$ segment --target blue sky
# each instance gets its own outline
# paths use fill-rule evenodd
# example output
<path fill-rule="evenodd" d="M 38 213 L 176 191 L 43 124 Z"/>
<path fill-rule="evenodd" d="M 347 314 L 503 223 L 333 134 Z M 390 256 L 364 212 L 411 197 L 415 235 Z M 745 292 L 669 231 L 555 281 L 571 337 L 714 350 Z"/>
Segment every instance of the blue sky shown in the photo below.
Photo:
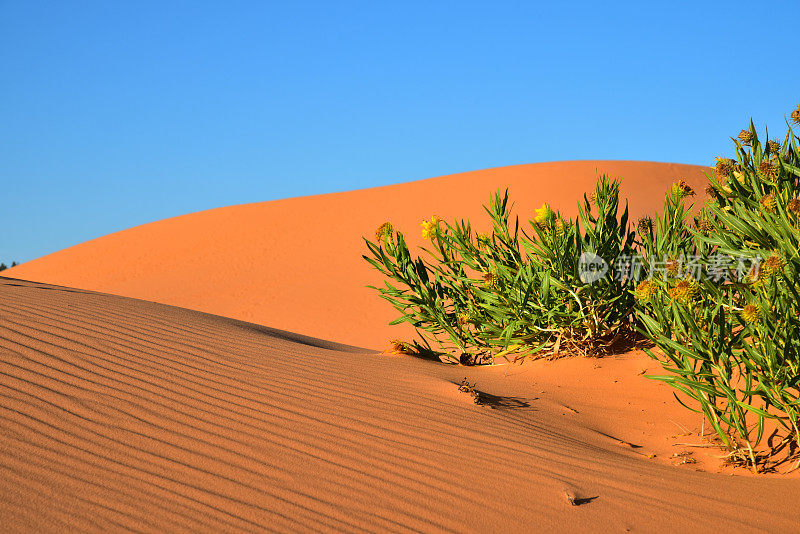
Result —
<path fill-rule="evenodd" d="M 797 68 L 799 2 L 570 2 L 566 8 L 555 2 L 393 2 L 161 1 L 153 2 L 0 0 L 0 261 L 27 260 L 108 233 L 163 218 L 219 206 L 376 186 L 495 166 L 570 159 L 628 159 L 710 164 L 715 155 L 731 153 L 730 140 L 750 118 L 778 133 L 785 130 L 784 118 L 800 100 L 800 72 Z"/>

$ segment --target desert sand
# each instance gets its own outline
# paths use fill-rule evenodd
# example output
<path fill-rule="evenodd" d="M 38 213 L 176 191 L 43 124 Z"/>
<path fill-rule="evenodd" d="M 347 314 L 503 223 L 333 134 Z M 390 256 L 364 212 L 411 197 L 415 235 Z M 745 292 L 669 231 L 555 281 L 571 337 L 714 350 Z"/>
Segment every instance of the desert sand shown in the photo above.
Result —
<path fill-rule="evenodd" d="M 348 344 L 380 349 L 393 337 L 409 337 L 414 330 L 387 325 L 398 314 L 365 285 L 382 283 L 380 278 L 360 256 L 367 251 L 361 236 L 373 239 L 375 229 L 386 220 L 405 233 L 411 245 L 422 243 L 420 221 L 435 214 L 447 220 L 467 218 L 478 224 L 487 220 L 482 207 L 493 191 L 508 188 L 520 219 L 527 222 L 544 201 L 574 217 L 581 194 L 593 189 L 597 172 L 622 177 L 622 194 L 630 199 L 631 215 L 635 218 L 663 207 L 665 190 L 678 178 L 684 178 L 702 197 L 709 168 L 676 164 L 618 161 L 574 161 L 513 166 L 477 171 L 364 190 L 227 207 L 190 214 L 148 224 L 92 240 L 7 270 L 6 276 L 138 298 L 203 311 Z"/>
<path fill-rule="evenodd" d="M 152 223 L 87 242 L 2 272 L 0 287 L 0 523 L 5 531 L 68 531 L 221 532 L 225 531 L 534 532 L 794 532 L 800 524 L 800 476 L 756 475 L 722 466 L 719 449 L 702 446 L 700 417 L 682 408 L 668 386 L 645 377 L 661 368 L 640 351 L 602 358 L 571 358 L 487 367 L 452 366 L 409 356 L 383 355 L 374 351 L 403 329 L 385 325 L 395 312 L 364 285 L 379 281 L 362 259 L 362 238 L 387 219 L 419 243 L 419 220 L 429 216 L 478 218 L 491 190 L 508 186 L 522 216 L 545 202 L 574 214 L 577 195 L 592 187 L 596 170 L 621 176 L 636 217 L 661 206 L 664 189 L 681 177 L 701 193 L 705 182 L 702 167 L 640 162 L 569 162 L 500 168 L 360 191 L 222 208 Z M 457 387 L 465 377 L 478 393 L 481 404 Z"/>
<path fill-rule="evenodd" d="M 577 358 L 512 367 L 464 368 L 408 357 L 391 357 L 241 321 L 127 298 L 0 278 L 0 451 L 0 523 L 9 531 L 280 531 L 593 532 L 793 532 L 798 527 L 800 483 L 796 478 L 730 476 L 696 471 L 709 458 L 698 448 L 698 464 L 677 466 L 681 428 L 695 419 L 673 401 L 669 390 L 637 374 L 651 364 L 638 354 L 597 360 Z M 479 406 L 456 386 L 466 375 L 488 402 Z M 567 492 L 583 504 L 570 505 Z"/>

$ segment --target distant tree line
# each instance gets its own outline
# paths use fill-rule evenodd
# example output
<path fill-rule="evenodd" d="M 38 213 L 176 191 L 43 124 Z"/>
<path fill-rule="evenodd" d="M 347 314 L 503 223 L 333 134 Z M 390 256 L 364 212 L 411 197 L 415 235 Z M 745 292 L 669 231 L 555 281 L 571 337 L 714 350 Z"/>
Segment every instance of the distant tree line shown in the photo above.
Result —
<path fill-rule="evenodd" d="M 0 271 L 2 271 L 8 268 L 10 268 L 4 263 L 0 263 Z M 19 264 L 15 261 L 13 261 L 10 267 L 14 267 L 18 265 Z"/>

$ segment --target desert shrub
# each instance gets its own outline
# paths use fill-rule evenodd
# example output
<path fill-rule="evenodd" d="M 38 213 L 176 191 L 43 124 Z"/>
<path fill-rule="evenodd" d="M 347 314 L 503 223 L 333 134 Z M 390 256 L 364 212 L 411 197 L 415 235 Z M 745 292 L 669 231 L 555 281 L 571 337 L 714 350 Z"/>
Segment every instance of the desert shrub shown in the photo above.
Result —
<path fill-rule="evenodd" d="M 632 317 L 634 302 L 628 279 L 616 279 L 611 268 L 596 279 L 580 269 L 596 257 L 612 263 L 633 253 L 634 233 L 629 229 L 627 207 L 619 214 L 619 182 L 604 175 L 599 177 L 594 193 L 585 195 L 575 221 L 567 220 L 545 203 L 525 226 L 521 227 L 518 216 L 512 220 L 508 192 L 494 194 L 485 209 L 491 221 L 491 232 L 484 234 L 475 233 L 468 221 L 445 222 L 436 217 L 423 222 L 423 237 L 430 239 L 430 246 L 423 247 L 420 256 L 411 255 L 403 234 L 387 223 L 378 228 L 374 241 L 365 239 L 370 254 L 363 257 L 387 278 L 383 287 L 373 287 L 402 314 L 393 323 L 408 322 L 416 328 L 423 342 L 417 346 L 447 354 L 463 362 L 471 354 L 473 361 L 488 361 L 497 356 L 514 357 L 556 355 L 566 346 L 588 353 L 600 352 L 634 332 Z"/>
<path fill-rule="evenodd" d="M 619 214 L 619 181 L 602 174 L 598 178 L 595 190 L 589 195 L 585 195 L 578 207 L 578 215 L 573 223 L 563 219 L 559 213 L 552 213 L 547 204 L 538 210 L 537 217 L 530 221 L 531 233 L 524 233 L 521 242 L 534 277 L 528 284 L 519 287 L 535 299 L 537 314 L 533 317 L 525 317 L 524 310 L 530 307 L 524 299 L 515 302 L 519 311 L 508 314 L 503 324 L 513 324 L 515 315 L 522 318 L 517 328 L 524 330 L 529 323 L 529 338 L 539 341 L 541 348 L 533 346 L 536 351 L 544 350 L 544 355 L 555 354 L 564 346 L 586 354 L 596 354 L 602 352 L 621 340 L 628 339 L 633 332 L 631 319 L 634 303 L 629 287 L 631 280 L 615 277 L 617 263 L 632 256 L 634 243 L 634 233 L 629 229 L 627 205 Z M 607 268 L 605 272 L 586 270 L 591 266 Z M 498 310 L 496 315 L 502 317 L 503 310 Z"/>
<path fill-rule="evenodd" d="M 441 347 L 456 347 L 462 354 L 482 348 L 479 340 L 472 337 L 459 319 L 459 310 L 465 308 L 470 294 L 464 282 L 459 285 L 458 279 L 466 279 L 465 275 L 459 277 L 458 263 L 450 263 L 436 271 L 430 263 L 412 255 L 402 232 L 396 231 L 390 223 L 385 223 L 377 229 L 374 242 L 364 238 L 372 257 L 364 255 L 365 259 L 386 277 L 383 288 L 371 287 L 378 290 L 383 298 L 390 302 L 402 315 L 390 324 L 409 322 L 421 333 L 422 346 L 418 343 L 410 344 L 397 340 L 393 341 L 396 352 L 409 353 L 420 349 L 433 350 L 429 341 L 436 340 Z M 442 232 L 441 222 L 436 217 L 431 221 L 425 221 L 425 235 L 432 236 Z M 449 251 L 443 250 L 439 256 L 447 255 Z M 433 240 L 435 245 L 440 240 Z"/>
<path fill-rule="evenodd" d="M 619 181 L 600 175 L 593 194 L 585 195 L 573 222 L 544 204 L 522 228 L 517 217 L 512 222 L 508 194 L 495 194 L 486 208 L 492 228 L 488 234 L 476 234 L 467 220 L 450 224 L 435 217 L 423 223 L 423 236 L 431 240 L 418 257 L 411 254 L 403 236 L 386 223 L 376 232 L 375 241 L 365 240 L 370 253 L 365 259 L 388 278 L 377 291 L 402 314 L 394 323 L 409 322 L 418 330 L 422 343 L 395 342 L 397 352 L 436 350 L 463 362 L 488 361 L 497 356 L 555 356 L 565 347 L 586 354 L 599 354 L 620 339 L 630 340 L 636 331 L 654 344 L 646 352 L 661 363 L 667 374 L 655 376 L 685 395 L 677 400 L 703 415 L 735 461 L 762 470 L 773 457 L 794 458 L 800 455 L 800 199 L 800 140 L 790 125 L 784 139 L 760 140 L 752 122 L 735 140 L 735 159 L 718 158 L 706 190 L 708 200 L 697 211 L 688 200 L 696 194 L 684 181 L 677 181 L 666 194 L 663 212 L 639 219 L 635 233 L 629 229 L 627 207 L 619 214 Z M 614 267 L 598 278 L 582 268 L 598 257 Z M 792 122 L 800 125 L 800 106 L 790 114 Z"/>
<path fill-rule="evenodd" d="M 730 458 L 758 469 L 766 467 L 770 458 L 784 448 L 789 457 L 800 449 L 800 288 L 798 247 L 800 243 L 800 155 L 797 137 L 790 126 L 784 139 L 761 142 L 752 123 L 735 140 L 736 159 L 718 159 L 707 190 L 709 198 L 692 229 L 685 224 L 686 210 L 671 192 L 661 220 L 674 221 L 655 230 L 644 246 L 654 253 L 691 254 L 693 263 L 702 269 L 702 276 L 680 271 L 642 281 L 637 287 L 638 315 L 643 332 L 662 353 L 647 352 L 661 361 L 668 374 L 656 377 L 685 394 L 694 403 L 689 407 L 702 413 L 724 445 L 730 450 Z M 800 123 L 800 109 L 792 114 L 793 121 Z"/>

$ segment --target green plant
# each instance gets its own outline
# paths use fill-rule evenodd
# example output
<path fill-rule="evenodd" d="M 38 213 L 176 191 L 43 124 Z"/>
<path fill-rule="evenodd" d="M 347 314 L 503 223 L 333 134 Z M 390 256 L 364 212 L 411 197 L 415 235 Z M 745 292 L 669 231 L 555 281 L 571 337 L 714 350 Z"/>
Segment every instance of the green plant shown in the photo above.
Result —
<path fill-rule="evenodd" d="M 654 251 L 691 252 L 707 275 L 695 280 L 668 276 L 644 281 L 637 286 L 638 312 L 643 332 L 663 353 L 663 357 L 649 350 L 651 357 L 661 360 L 668 375 L 655 376 L 685 394 L 702 413 L 724 445 L 730 450 L 730 458 L 746 464 L 756 470 L 768 467 L 769 459 L 783 450 L 800 451 L 800 314 L 800 225 L 800 154 L 797 137 L 790 127 L 782 143 L 777 140 L 761 142 L 752 123 L 735 138 L 736 159 L 718 159 L 714 176 L 709 176 L 709 200 L 700 213 L 695 227 L 681 226 L 687 212 L 669 200 L 663 217 L 681 231 L 672 233 L 669 223 L 644 243 Z M 798 123 L 800 111 L 794 111 L 792 117 Z M 750 269 L 760 262 L 760 269 Z"/>
<path fill-rule="evenodd" d="M 421 257 L 413 257 L 402 232 L 396 231 L 390 223 L 385 223 L 377 229 L 374 242 L 364 238 L 372 257 L 363 256 L 369 263 L 385 276 L 384 287 L 371 287 L 380 291 L 381 296 L 402 312 L 402 316 L 390 323 L 410 322 L 420 332 L 423 345 L 406 343 L 399 340 L 392 341 L 396 352 L 407 353 L 422 347 L 432 351 L 430 339 L 439 340 L 441 346 L 446 346 L 445 337 L 464 354 L 471 347 L 477 346 L 476 341 L 467 338 L 455 312 L 463 302 L 466 291 L 454 287 L 453 276 L 444 276 L 432 270 Z M 429 237 L 441 231 L 438 218 L 424 222 L 424 234 Z"/>
<path fill-rule="evenodd" d="M 601 174 L 597 180 L 595 189 L 590 196 L 584 195 L 575 223 L 565 231 L 561 231 L 558 217 L 549 227 L 539 224 L 532 225 L 538 238 L 523 242 L 533 261 L 538 263 L 539 270 L 554 278 L 558 302 L 567 301 L 566 313 L 554 322 L 566 326 L 565 332 L 575 348 L 591 353 L 612 345 L 623 338 L 629 338 L 633 332 L 632 314 L 634 303 L 630 289 L 633 277 L 618 277 L 620 264 L 633 258 L 636 234 L 629 228 L 627 204 L 621 215 L 619 211 L 619 191 L 620 181 Z M 597 279 L 584 269 L 592 264 L 592 257 L 602 261 L 608 269 L 606 274 Z"/>
<path fill-rule="evenodd" d="M 634 303 L 628 280 L 615 279 L 611 270 L 598 279 L 589 279 L 579 269 L 586 254 L 614 263 L 620 257 L 629 257 L 633 252 L 634 234 L 628 227 L 627 208 L 619 215 L 619 181 L 600 176 L 592 196 L 585 195 L 576 221 L 566 220 L 545 203 L 526 228 L 521 228 L 518 217 L 512 221 L 508 192 L 494 194 L 485 209 L 491 221 L 491 233 L 476 234 L 467 220 L 448 223 L 436 217 L 423 222 L 423 237 L 430 239 L 430 247 L 423 247 L 419 257 L 412 256 L 403 235 L 387 223 L 378 228 L 374 241 L 364 239 L 371 255 L 363 257 L 387 278 L 382 288 L 373 287 L 402 314 L 392 323 L 409 322 L 416 328 L 427 350 L 435 343 L 441 352 L 463 362 L 465 355 L 478 354 L 484 361 L 498 356 L 513 357 L 558 355 L 565 345 L 589 353 L 598 353 L 634 333 L 632 314 Z"/>
<path fill-rule="evenodd" d="M 418 257 L 412 256 L 402 234 L 387 224 L 380 227 L 374 242 L 365 240 L 371 255 L 364 258 L 389 279 L 377 290 L 402 314 L 394 323 L 409 322 L 419 331 L 422 343 L 394 343 L 400 352 L 433 351 L 431 342 L 437 342 L 440 352 L 465 363 L 465 356 L 513 357 L 558 355 L 563 346 L 589 354 L 602 352 L 620 339 L 631 339 L 635 331 L 649 339 L 660 352 L 648 349 L 647 354 L 661 362 L 667 374 L 650 377 L 664 381 L 686 396 L 677 400 L 704 416 L 734 460 L 760 470 L 783 450 L 785 459 L 800 455 L 800 215 L 800 140 L 789 125 L 785 138 L 761 142 L 752 123 L 735 138 L 736 159 L 718 158 L 707 189 L 708 200 L 693 217 L 692 188 L 680 180 L 667 192 L 663 213 L 639 220 L 636 233 L 628 228 L 627 208 L 619 215 L 619 182 L 600 175 L 594 193 L 584 197 L 574 222 L 544 204 L 527 226 L 521 228 L 518 217 L 512 221 L 508 193 L 494 195 L 486 208 L 492 227 L 490 234 L 476 234 L 466 220 L 449 224 L 436 217 L 423 222 L 423 237 L 431 240 Z M 616 268 L 600 277 L 586 277 L 587 257 L 608 261 Z M 800 106 L 791 113 L 791 121 L 800 125 Z"/>

